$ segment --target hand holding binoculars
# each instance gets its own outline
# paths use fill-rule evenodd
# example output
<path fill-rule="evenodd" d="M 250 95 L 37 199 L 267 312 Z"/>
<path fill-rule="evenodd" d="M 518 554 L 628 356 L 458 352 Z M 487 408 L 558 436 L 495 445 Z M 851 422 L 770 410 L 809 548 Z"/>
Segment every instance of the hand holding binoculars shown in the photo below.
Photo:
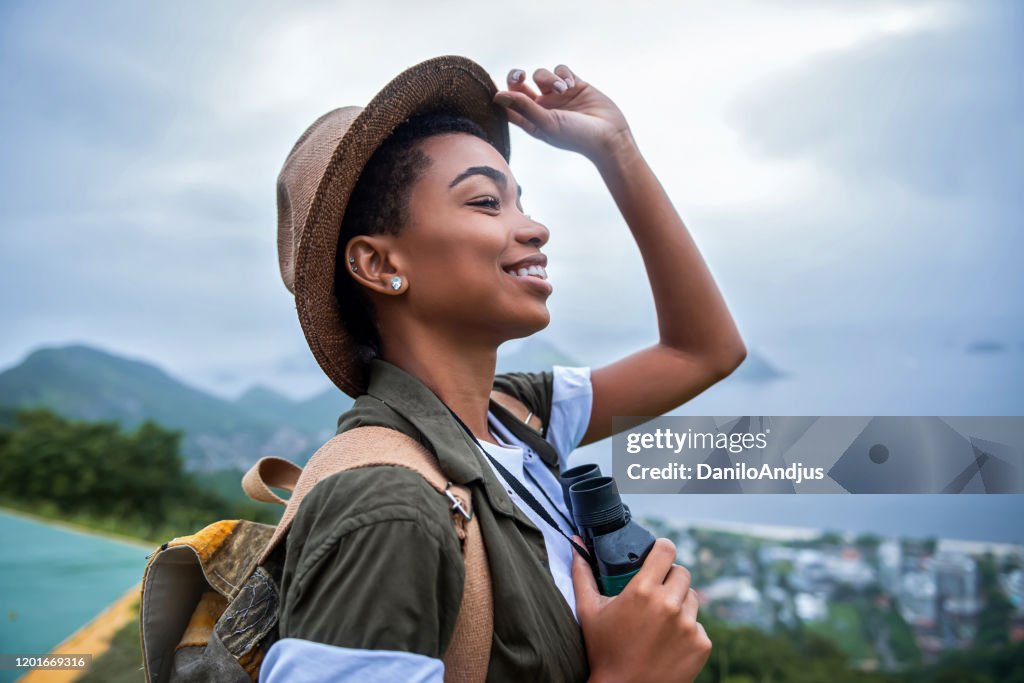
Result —
<path fill-rule="evenodd" d="M 646 529 L 633 521 L 628 507 L 623 504 L 615 482 L 611 477 L 602 476 L 598 464 L 587 464 L 564 471 L 560 478 L 565 502 L 579 534 L 583 539 L 590 554 L 590 562 L 602 594 L 608 596 L 618 595 L 640 568 L 655 542 L 655 537 Z"/>

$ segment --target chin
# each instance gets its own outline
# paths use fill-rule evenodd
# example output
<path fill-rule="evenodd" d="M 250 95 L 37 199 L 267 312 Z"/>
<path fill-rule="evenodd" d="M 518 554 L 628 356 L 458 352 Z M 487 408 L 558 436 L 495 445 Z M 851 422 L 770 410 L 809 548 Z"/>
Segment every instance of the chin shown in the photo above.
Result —
<path fill-rule="evenodd" d="M 549 312 L 545 306 L 541 312 L 528 320 L 524 318 L 523 325 L 523 332 L 512 338 L 520 338 L 527 337 L 543 330 L 550 324 L 551 317 Z"/>
<path fill-rule="evenodd" d="M 504 341 L 528 337 L 546 328 L 550 323 L 551 316 L 545 305 L 529 311 L 520 311 L 515 320 L 512 324 L 506 324 L 504 332 L 501 336 Z M 509 322 L 507 317 L 504 322 Z"/>

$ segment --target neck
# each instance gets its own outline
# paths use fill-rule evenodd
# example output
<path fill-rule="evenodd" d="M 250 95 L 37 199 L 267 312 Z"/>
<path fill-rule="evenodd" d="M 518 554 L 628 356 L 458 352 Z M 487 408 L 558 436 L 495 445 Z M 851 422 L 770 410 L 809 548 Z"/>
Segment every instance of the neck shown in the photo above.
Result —
<path fill-rule="evenodd" d="M 419 379 L 466 424 L 478 440 L 496 443 L 488 428 L 487 412 L 495 374 L 497 349 L 496 345 L 469 339 L 467 335 L 451 335 L 435 326 L 420 326 L 407 322 L 403 327 L 416 329 L 389 330 L 382 337 L 381 357 Z"/>

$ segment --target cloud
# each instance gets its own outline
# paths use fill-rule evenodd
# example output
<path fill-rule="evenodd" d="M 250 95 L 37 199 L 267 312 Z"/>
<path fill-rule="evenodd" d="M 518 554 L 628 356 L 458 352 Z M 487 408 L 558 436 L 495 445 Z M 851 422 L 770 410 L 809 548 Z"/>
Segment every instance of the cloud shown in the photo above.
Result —
<path fill-rule="evenodd" d="M 770 163 L 802 164 L 816 170 L 806 187 L 813 190 L 788 204 L 757 211 L 717 209 L 714 214 L 726 225 L 750 225 L 748 260 L 739 286 L 747 292 L 757 287 L 768 316 L 804 323 L 858 321 L 875 328 L 931 321 L 987 326 L 1014 334 L 1024 331 L 1021 323 L 1008 320 L 1024 291 L 1024 280 L 1015 255 L 1024 250 L 1019 221 L 1024 202 L 1019 190 L 1024 182 L 1024 125 L 1018 113 L 1024 104 L 1024 82 L 1011 74 L 1024 57 L 1024 46 L 1019 39 L 1024 12 L 1018 3 L 929 5 L 939 12 L 908 24 L 893 20 L 892 29 L 839 49 L 828 50 L 761 79 L 732 101 L 726 115 L 751 157 Z"/>
<path fill-rule="evenodd" d="M 937 198 L 970 193 L 1007 201 L 1020 201 L 1019 189 L 1024 178 L 1024 123 L 1019 114 L 1024 98 L 1024 83 L 1007 72 L 1024 61 L 1024 45 L 1019 36 L 1024 24 L 1024 10 L 1019 3 L 974 3 L 940 26 L 921 31 L 884 35 L 850 49 L 823 54 L 764 82 L 738 98 L 731 118 L 751 151 L 767 158 L 813 158 L 847 180 L 874 188 L 892 181 Z"/>

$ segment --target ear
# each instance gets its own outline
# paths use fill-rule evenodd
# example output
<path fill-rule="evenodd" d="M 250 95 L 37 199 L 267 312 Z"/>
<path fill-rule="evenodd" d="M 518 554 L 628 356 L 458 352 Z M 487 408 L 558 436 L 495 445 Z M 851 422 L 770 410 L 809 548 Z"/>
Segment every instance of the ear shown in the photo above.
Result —
<path fill-rule="evenodd" d="M 362 285 L 381 294 L 394 295 L 402 292 L 393 290 L 391 280 L 396 274 L 406 279 L 400 267 L 401 256 L 395 247 L 393 235 L 359 235 L 350 239 L 343 253 L 349 275 Z"/>

